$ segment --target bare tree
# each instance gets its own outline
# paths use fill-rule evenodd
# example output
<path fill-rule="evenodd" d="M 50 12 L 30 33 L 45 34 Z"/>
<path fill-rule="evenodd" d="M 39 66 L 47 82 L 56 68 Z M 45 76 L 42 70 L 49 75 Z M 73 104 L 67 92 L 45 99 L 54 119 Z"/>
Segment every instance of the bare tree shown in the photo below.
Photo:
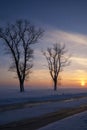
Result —
<path fill-rule="evenodd" d="M 57 84 L 59 76 L 59 74 L 63 69 L 65 66 L 69 65 L 70 61 L 69 63 L 69 55 L 67 58 L 66 53 L 67 52 L 65 48 L 65 45 L 61 45 L 59 42 L 58 44 L 54 44 L 53 47 L 54 48 L 47 48 L 47 51 L 43 52 L 43 54 L 45 57 L 47 61 L 50 74 L 54 83 L 54 90 L 57 90 Z"/>
<path fill-rule="evenodd" d="M 12 63 L 10 67 L 10 70 L 14 72 L 16 72 L 17 76 L 18 80 L 19 78 L 20 88 L 20 92 L 23 92 L 24 90 L 24 82 L 31 72 L 31 70 L 33 66 L 32 60 L 33 58 L 33 49 L 31 49 L 31 45 L 37 43 L 38 41 L 41 37 L 43 33 L 43 30 L 42 29 L 38 29 L 29 22 L 26 20 L 17 20 L 19 21 L 15 21 L 17 22 L 13 24 L 7 24 L 7 26 L 3 27 L 0 28 L 0 39 L 4 41 L 3 44 L 3 46 L 4 44 L 6 48 L 5 50 L 8 55 L 9 53 L 11 57 L 13 62 Z"/>

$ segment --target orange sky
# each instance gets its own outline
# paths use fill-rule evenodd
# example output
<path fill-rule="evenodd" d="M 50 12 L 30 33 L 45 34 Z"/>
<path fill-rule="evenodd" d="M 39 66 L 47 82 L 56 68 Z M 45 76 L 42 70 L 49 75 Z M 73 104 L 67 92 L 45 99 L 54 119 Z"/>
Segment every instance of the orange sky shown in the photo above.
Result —
<path fill-rule="evenodd" d="M 68 71 L 65 69 L 66 70 L 61 73 L 60 74 L 61 79 L 61 83 L 60 87 L 86 87 L 87 82 L 86 79 L 86 74 L 82 71 L 80 71 L 80 70 L 75 73 L 73 71 L 72 73 L 69 71 Z M 26 86 L 32 86 L 36 87 L 34 86 L 38 87 L 43 86 L 41 87 L 45 87 L 49 86 L 48 87 L 50 86 L 52 89 L 53 83 L 51 77 L 48 70 L 43 69 L 41 70 L 33 70 L 33 74 L 32 72 L 30 79 L 27 81 L 25 83 Z M 18 86 L 18 84 L 19 84 L 17 79 L 13 77 L 15 77 L 15 76 L 12 72 L 8 72 L 7 69 L 3 69 L 5 70 L 1 70 L 0 71 L 2 71 L 3 75 L 2 73 L 2 78 L 0 78 L 0 84 L 3 85 L 9 85 L 16 86 L 14 85 Z"/>

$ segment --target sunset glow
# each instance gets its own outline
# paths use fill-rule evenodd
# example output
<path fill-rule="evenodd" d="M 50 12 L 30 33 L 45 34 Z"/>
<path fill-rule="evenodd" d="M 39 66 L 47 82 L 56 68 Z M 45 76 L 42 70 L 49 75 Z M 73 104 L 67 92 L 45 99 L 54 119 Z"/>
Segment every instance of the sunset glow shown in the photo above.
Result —
<path fill-rule="evenodd" d="M 85 86 L 85 81 L 83 81 L 85 80 L 81 81 L 81 86 Z"/>

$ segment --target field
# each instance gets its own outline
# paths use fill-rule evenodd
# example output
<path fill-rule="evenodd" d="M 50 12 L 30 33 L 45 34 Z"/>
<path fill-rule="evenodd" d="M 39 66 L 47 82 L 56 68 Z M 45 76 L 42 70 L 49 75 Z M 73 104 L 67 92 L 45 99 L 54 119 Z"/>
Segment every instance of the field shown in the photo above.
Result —
<path fill-rule="evenodd" d="M 19 88 L 9 88 L 1 87 L 0 92 L 0 129 L 15 129 L 15 127 L 17 127 L 21 129 L 29 129 L 30 127 L 30 130 L 38 129 L 45 130 L 49 129 L 56 130 L 59 128 L 59 130 L 68 129 L 69 129 L 71 125 L 66 125 L 66 121 L 68 122 L 69 120 L 69 124 L 73 122 L 76 126 L 77 129 L 77 127 L 80 129 L 77 122 L 77 126 L 76 124 L 76 119 L 78 123 L 78 119 L 80 115 L 82 124 L 83 126 L 83 121 L 85 126 L 86 124 L 85 122 L 86 118 L 87 112 L 83 112 L 87 110 L 87 96 L 86 89 L 58 89 L 56 92 L 50 89 L 29 89 L 27 88 L 24 93 L 20 93 L 18 89 Z M 63 125 L 65 121 L 65 125 L 62 126 L 61 124 L 63 123 Z M 71 116 L 75 114 L 76 114 L 78 115 L 74 116 Z M 81 114 L 77 114 L 78 113 L 82 113 Z M 85 119 L 84 117 L 85 114 Z M 74 126 L 73 124 L 73 126 L 72 129 Z M 75 117 L 75 121 L 74 119 Z"/>

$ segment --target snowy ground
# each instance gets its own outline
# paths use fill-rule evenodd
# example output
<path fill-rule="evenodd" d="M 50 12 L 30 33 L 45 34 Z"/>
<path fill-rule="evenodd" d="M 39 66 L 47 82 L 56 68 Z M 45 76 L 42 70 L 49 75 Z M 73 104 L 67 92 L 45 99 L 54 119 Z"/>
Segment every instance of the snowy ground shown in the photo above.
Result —
<path fill-rule="evenodd" d="M 30 107 L 22 108 L 8 111 L 0 112 L 0 125 L 2 125 L 10 123 L 16 121 L 20 121 L 20 120 L 29 118 L 30 119 L 32 118 L 41 116 L 45 114 L 53 112 L 58 111 L 65 108 L 75 108 L 80 106 L 83 105 L 87 104 L 87 95 L 86 90 L 80 91 L 75 91 L 64 90 L 63 92 L 63 89 L 56 92 L 55 92 L 52 90 L 29 90 L 29 89 L 24 92 L 25 93 L 21 93 L 17 90 L 19 89 L 2 89 L 4 88 L 0 89 L 0 106 L 5 105 L 23 102 L 32 101 L 43 101 L 51 99 L 52 100 L 61 99 L 63 100 L 73 98 L 73 97 L 86 96 L 85 98 L 77 99 L 73 100 L 69 100 L 57 102 L 50 102 L 42 104 L 40 104 Z M 70 123 L 73 124 L 71 123 L 76 123 L 71 121 L 73 120 L 74 120 L 74 115 L 73 118 L 71 117 L 65 119 L 57 122 L 59 125 L 55 125 L 55 123 L 52 123 L 52 128 L 56 128 L 52 130 L 58 130 L 56 129 L 63 130 L 79 130 L 72 128 L 74 129 L 69 128 L 70 126 L 72 125 L 67 126 L 68 128 L 64 128 L 63 127 L 63 125 L 61 125 L 61 123 L 65 122 L 64 123 L 64 127 Z M 85 112 L 82 117 L 80 114 L 81 118 L 79 116 L 75 116 L 75 118 L 77 121 L 77 123 L 73 126 L 78 125 L 81 120 L 81 123 L 86 122 L 87 124 L 86 120 L 85 115 L 87 115 L 87 112 Z M 42 130 L 49 129 L 51 130 L 51 129 L 50 126 L 51 128 L 50 124 L 48 127 L 42 128 Z M 70 121 L 71 122 L 67 123 L 66 122 Z M 80 130 L 86 130 L 84 129 L 82 129 Z M 84 128 L 86 127 L 87 130 L 87 128 L 86 126 Z"/>
<path fill-rule="evenodd" d="M 19 91 L 19 87 L 17 88 L 13 87 L 15 88 L 7 87 L 0 87 L 0 105 L 12 104 L 17 103 L 31 101 L 29 102 L 35 101 L 39 101 L 52 100 L 68 98 L 75 96 L 84 96 L 86 95 L 87 97 L 86 89 L 67 89 L 63 88 L 57 90 L 59 91 L 54 91 L 51 89 L 30 89 L 26 88 L 24 93 L 20 93 Z"/>
<path fill-rule="evenodd" d="M 25 108 L 14 110 L 7 111 L 3 112 L 0 112 L 0 125 L 2 124 L 6 124 L 12 122 L 17 121 L 28 118 L 32 118 L 41 116 L 45 114 L 53 112 L 66 108 L 71 108 L 78 107 L 82 105 L 87 103 L 87 98 L 83 99 L 79 99 L 74 101 L 72 100 L 73 101 L 61 102 L 56 102 L 41 104 L 37 105 L 33 107 Z"/>
<path fill-rule="evenodd" d="M 57 121 L 46 126 L 42 128 L 38 129 L 39 130 L 87 130 L 87 111 L 85 112 L 83 112 L 72 116 L 61 120 L 59 121 Z"/>

